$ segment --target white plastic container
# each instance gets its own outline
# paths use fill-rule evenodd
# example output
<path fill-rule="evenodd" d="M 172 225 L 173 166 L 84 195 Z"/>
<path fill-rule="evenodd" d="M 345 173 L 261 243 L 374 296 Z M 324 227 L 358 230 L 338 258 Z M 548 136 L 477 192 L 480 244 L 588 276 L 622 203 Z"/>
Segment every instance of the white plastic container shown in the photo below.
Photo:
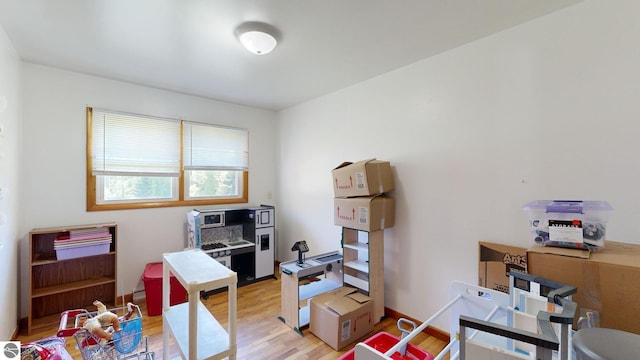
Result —
<path fill-rule="evenodd" d="M 613 209 L 608 202 L 603 201 L 536 200 L 523 205 L 523 210 L 527 213 L 533 240 L 543 246 L 552 246 L 587 249 L 596 251 L 604 247 L 606 234 L 606 229 L 610 214 Z"/>

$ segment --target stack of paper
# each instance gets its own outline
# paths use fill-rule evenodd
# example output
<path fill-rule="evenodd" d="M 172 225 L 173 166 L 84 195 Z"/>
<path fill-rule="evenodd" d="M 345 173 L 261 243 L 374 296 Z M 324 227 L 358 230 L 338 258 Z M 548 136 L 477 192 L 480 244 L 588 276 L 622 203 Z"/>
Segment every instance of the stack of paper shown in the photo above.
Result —
<path fill-rule="evenodd" d="M 112 236 L 108 228 L 93 228 L 91 229 L 82 229 L 70 231 L 68 235 L 64 234 L 58 236 L 54 242 L 54 248 L 55 250 L 73 247 L 102 244 L 110 244 L 112 241 Z"/>

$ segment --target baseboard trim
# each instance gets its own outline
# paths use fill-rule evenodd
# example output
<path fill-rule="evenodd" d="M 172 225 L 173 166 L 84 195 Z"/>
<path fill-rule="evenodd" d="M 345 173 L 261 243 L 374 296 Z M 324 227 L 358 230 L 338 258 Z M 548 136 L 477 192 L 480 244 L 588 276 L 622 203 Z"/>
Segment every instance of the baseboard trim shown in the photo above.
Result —
<path fill-rule="evenodd" d="M 427 326 L 422 332 L 446 343 L 450 343 L 450 334 L 447 332 L 432 326 Z M 413 321 L 417 324 L 421 324 L 422 322 L 413 318 L 403 314 L 397 311 L 387 307 L 385 307 L 385 314 L 386 316 L 397 320 L 403 318 Z"/>
<path fill-rule="evenodd" d="M 20 325 L 14 330 L 14 331 L 10 339 L 10 341 L 16 341 L 20 332 Z M 24 319 L 19 319 L 18 323 L 20 324 L 22 321 Z M 27 320 L 27 318 L 24 318 L 25 323 Z"/>
<path fill-rule="evenodd" d="M 127 304 L 126 303 L 132 302 L 133 304 L 133 293 L 128 293 L 130 294 L 124 294 L 124 300 L 122 295 L 117 297 L 116 302 L 116 306 L 119 307 L 123 307 Z"/>

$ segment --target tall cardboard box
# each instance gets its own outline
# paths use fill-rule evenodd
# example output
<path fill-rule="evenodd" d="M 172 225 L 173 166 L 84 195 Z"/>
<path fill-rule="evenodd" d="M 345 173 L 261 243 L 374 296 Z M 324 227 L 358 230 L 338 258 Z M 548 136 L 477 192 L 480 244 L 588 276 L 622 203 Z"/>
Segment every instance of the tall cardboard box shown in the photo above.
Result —
<path fill-rule="evenodd" d="M 346 198 L 334 198 L 334 224 L 340 226 L 348 228 L 370 232 L 394 226 L 394 199 L 383 195 L 377 196 Z"/>
<path fill-rule="evenodd" d="M 509 287 L 510 281 L 509 276 L 509 272 L 514 271 L 527 273 L 527 250 L 526 248 L 479 241 L 479 285 L 483 287 L 507 293 L 509 293 Z"/>
<path fill-rule="evenodd" d="M 382 161 L 374 159 L 369 159 L 353 163 L 349 162 L 344 162 L 338 166 L 332 171 L 334 191 L 334 197 L 353 197 L 374 195 L 388 192 L 394 189 L 394 183 L 389 161 Z"/>
<path fill-rule="evenodd" d="M 569 249 L 553 247 L 543 247 L 536 245 L 529 248 L 527 252 L 529 273 L 577 287 L 577 292 L 571 299 L 578 304 L 578 315 L 590 310 L 599 312 L 600 327 L 610 328 L 640 334 L 640 307 L 637 302 L 640 295 L 640 245 L 606 241 L 604 248 L 597 252 L 590 253 L 584 250 Z"/>
<path fill-rule="evenodd" d="M 363 337 L 372 331 L 374 326 L 373 311 L 373 302 L 371 298 L 358 292 L 356 288 L 343 287 L 338 289 L 325 293 L 319 295 L 311 299 L 310 311 L 310 332 L 315 335 L 336 350 L 339 350 Z"/>

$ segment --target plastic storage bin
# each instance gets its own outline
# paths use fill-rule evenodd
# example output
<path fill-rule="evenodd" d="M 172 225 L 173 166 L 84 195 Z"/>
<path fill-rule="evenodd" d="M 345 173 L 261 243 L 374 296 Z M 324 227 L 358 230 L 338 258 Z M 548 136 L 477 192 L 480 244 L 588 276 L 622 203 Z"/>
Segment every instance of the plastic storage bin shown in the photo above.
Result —
<path fill-rule="evenodd" d="M 400 338 L 384 331 L 378 333 L 363 342 L 381 353 L 385 353 L 400 341 Z M 430 354 L 408 342 L 405 354 L 404 356 L 397 352 L 390 357 L 393 359 L 401 360 L 408 359 L 428 360 L 432 360 L 435 358 Z M 354 349 L 351 349 L 340 357 L 337 360 L 354 360 Z"/>
<path fill-rule="evenodd" d="M 57 260 L 64 260 L 82 257 L 88 256 L 105 254 L 109 252 L 110 247 L 110 243 L 105 243 L 101 244 L 97 244 L 74 246 L 70 246 L 56 249 L 56 256 Z"/>
<path fill-rule="evenodd" d="M 163 266 L 162 262 L 153 262 L 146 265 L 142 278 L 144 283 L 147 308 L 147 315 L 150 316 L 160 315 L 162 310 L 162 288 Z M 173 274 L 171 274 L 170 279 L 171 292 L 170 293 L 170 305 L 174 305 L 186 302 L 187 300 L 187 292 Z"/>
<path fill-rule="evenodd" d="M 544 246 L 553 246 L 597 250 L 604 247 L 607 223 L 611 212 L 613 208 L 605 201 L 541 200 L 536 200 L 523 205 L 523 209 L 527 214 L 533 241 Z"/>

